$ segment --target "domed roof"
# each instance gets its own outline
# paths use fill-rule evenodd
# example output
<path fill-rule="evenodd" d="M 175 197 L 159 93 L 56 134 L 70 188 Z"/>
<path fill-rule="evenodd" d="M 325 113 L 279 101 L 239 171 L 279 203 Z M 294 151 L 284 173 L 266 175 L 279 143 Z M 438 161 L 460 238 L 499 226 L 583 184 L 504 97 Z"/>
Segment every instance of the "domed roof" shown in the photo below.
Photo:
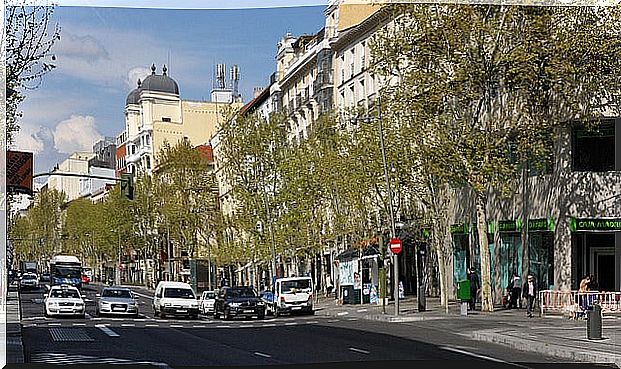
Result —
<path fill-rule="evenodd" d="M 140 89 L 138 88 L 136 88 L 129 93 L 126 100 L 126 105 L 135 104 L 135 105 L 139 104 L 139 97 Z"/>
<path fill-rule="evenodd" d="M 146 77 L 142 83 L 141 90 L 146 91 L 153 91 L 169 93 L 179 95 L 179 89 L 177 83 L 171 78 L 166 74 L 167 70 L 166 66 L 163 67 L 163 75 L 155 75 L 156 66 L 152 64 L 151 71 L 152 69 L 152 74 Z"/>

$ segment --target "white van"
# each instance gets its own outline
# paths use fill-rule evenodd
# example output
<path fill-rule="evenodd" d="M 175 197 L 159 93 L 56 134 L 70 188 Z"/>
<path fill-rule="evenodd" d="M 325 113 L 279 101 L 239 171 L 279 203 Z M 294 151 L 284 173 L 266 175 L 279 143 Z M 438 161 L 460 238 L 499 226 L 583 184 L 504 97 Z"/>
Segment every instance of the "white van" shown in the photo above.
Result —
<path fill-rule="evenodd" d="M 313 283 L 311 277 L 289 277 L 287 278 L 280 278 L 276 280 L 273 304 L 272 308 L 275 318 L 284 313 L 294 313 L 299 312 L 314 315 L 313 302 Z"/>
<path fill-rule="evenodd" d="M 197 320 L 199 312 L 199 303 L 194 292 L 189 284 L 181 282 L 162 281 L 158 283 L 153 301 L 153 308 L 155 316 L 159 316 L 163 318 L 169 315 L 174 316 L 187 316 Z"/>

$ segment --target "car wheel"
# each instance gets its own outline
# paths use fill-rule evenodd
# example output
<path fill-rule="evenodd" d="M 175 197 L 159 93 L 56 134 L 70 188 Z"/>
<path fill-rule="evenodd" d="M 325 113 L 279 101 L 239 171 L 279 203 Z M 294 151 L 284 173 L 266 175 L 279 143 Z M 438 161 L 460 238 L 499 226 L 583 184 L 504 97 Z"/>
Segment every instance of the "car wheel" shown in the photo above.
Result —
<path fill-rule="evenodd" d="M 152 305 L 153 310 L 155 318 L 156 317 L 160 316 L 159 315 L 159 313 L 156 309 L 154 305 Z"/>
<path fill-rule="evenodd" d="M 281 315 L 278 307 L 275 307 L 274 310 L 273 314 L 275 318 L 277 318 Z"/>
<path fill-rule="evenodd" d="M 218 311 L 216 310 L 215 309 L 213 315 L 214 319 L 219 319 L 220 317 L 220 315 Z"/>
<path fill-rule="evenodd" d="M 265 318 L 265 313 L 261 313 L 263 314 L 260 314 L 256 317 L 260 320 L 264 320 Z"/>
<path fill-rule="evenodd" d="M 47 311 L 47 309 L 44 309 L 44 315 L 45 317 L 49 317 L 50 316 Z"/>
<path fill-rule="evenodd" d="M 230 311 L 228 308 L 224 310 L 223 319 L 228 321 L 229 320 L 231 319 Z"/>

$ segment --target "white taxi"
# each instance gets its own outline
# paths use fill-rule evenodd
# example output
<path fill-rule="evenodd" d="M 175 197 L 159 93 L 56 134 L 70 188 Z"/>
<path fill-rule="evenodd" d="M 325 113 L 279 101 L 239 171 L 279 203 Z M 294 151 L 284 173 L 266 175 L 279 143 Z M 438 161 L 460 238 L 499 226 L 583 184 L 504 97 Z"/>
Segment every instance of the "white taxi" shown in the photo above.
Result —
<path fill-rule="evenodd" d="M 79 291 L 76 287 L 66 285 L 52 286 L 49 292 L 44 299 L 45 311 L 45 316 L 66 316 L 64 315 L 85 317 L 85 304 Z"/>

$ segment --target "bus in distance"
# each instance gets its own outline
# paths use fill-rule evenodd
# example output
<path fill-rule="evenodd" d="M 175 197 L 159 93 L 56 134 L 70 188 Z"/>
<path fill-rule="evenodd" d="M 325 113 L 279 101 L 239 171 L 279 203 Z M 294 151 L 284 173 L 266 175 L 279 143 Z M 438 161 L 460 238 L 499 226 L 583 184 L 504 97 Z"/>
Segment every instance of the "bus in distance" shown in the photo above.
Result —
<path fill-rule="evenodd" d="M 82 286 L 82 282 L 81 278 L 82 274 L 82 265 L 80 261 L 76 256 L 62 255 L 57 255 L 52 258 L 50 262 L 50 286 L 67 284 L 78 288 L 79 290 Z"/>

